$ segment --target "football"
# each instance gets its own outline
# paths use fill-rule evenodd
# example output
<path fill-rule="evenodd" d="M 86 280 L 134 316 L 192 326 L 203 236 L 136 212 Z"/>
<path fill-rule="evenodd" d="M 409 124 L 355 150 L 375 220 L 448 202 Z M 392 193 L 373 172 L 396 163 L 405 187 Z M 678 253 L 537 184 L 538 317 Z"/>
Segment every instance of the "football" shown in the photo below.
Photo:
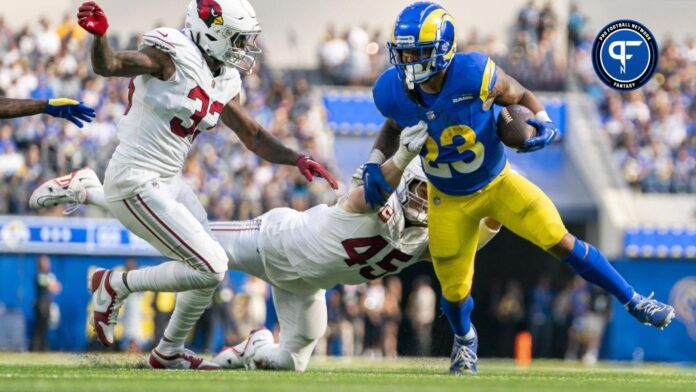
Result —
<path fill-rule="evenodd" d="M 521 148 L 526 140 L 536 135 L 537 132 L 535 127 L 527 123 L 527 120 L 534 117 L 532 111 L 521 105 L 509 105 L 500 112 L 497 122 L 497 135 L 506 146 L 516 149 Z"/>

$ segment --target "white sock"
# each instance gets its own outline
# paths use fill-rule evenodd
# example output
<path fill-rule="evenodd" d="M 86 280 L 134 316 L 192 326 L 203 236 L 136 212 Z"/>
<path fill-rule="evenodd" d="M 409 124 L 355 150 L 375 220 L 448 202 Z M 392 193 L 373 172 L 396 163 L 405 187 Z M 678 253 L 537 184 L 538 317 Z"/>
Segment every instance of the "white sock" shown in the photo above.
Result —
<path fill-rule="evenodd" d="M 86 189 L 86 196 L 84 204 L 90 205 L 94 205 L 103 209 L 107 211 L 109 210 L 105 199 L 104 192 L 102 187 L 94 187 Z"/>
<path fill-rule="evenodd" d="M 469 332 L 466 333 L 464 337 L 464 338 L 467 342 L 477 336 L 476 335 L 474 328 L 470 328 Z"/>
<path fill-rule="evenodd" d="M 116 293 L 120 295 L 127 294 L 131 292 L 151 291 L 174 292 L 179 292 L 205 288 L 215 288 L 224 277 L 225 273 L 215 273 L 200 271 L 188 266 L 180 261 L 169 261 L 156 266 L 143 268 L 127 272 L 113 273 L 110 282 Z M 127 274 L 124 280 L 123 274 Z"/>
<path fill-rule="evenodd" d="M 165 330 L 164 334 L 157 347 L 157 350 L 164 355 L 169 355 L 183 351 L 185 339 L 191 329 L 211 302 L 216 287 L 206 288 L 177 293 L 176 302 L 174 311 Z"/>
<path fill-rule="evenodd" d="M 295 363 L 290 353 L 286 350 L 281 348 L 279 344 L 274 343 L 270 343 L 260 348 L 255 351 L 253 360 L 258 363 L 263 363 L 263 368 L 266 369 L 289 370 L 305 370 L 303 369 L 295 369 Z"/>

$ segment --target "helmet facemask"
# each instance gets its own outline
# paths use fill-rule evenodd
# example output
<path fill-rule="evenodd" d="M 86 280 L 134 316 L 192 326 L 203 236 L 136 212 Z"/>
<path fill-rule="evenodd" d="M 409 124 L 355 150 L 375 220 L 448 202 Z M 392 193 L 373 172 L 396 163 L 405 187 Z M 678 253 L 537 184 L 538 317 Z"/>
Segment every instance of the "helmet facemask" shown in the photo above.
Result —
<path fill-rule="evenodd" d="M 404 9 L 396 20 L 388 46 L 390 53 L 390 63 L 396 67 L 399 76 L 405 83 L 408 89 L 414 89 L 416 84 L 423 83 L 449 66 L 456 50 L 455 29 L 452 17 L 442 7 L 430 2 L 416 2 Z M 404 58 L 404 51 L 410 51 L 408 58 Z"/>
<path fill-rule="evenodd" d="M 192 0 L 189 5 L 186 20 L 186 29 L 190 31 L 191 37 L 205 54 L 227 66 L 233 66 L 250 73 L 261 50 L 256 44 L 256 40 L 261 31 L 253 9 L 247 0 Z"/>
<path fill-rule="evenodd" d="M 419 226 L 427 226 L 428 218 L 427 182 L 415 177 L 409 179 L 403 180 L 397 190 L 397 194 L 399 201 L 403 208 L 404 216 L 409 223 Z"/>
<path fill-rule="evenodd" d="M 227 26 L 223 26 L 219 30 L 216 35 L 206 34 L 208 45 L 202 45 L 207 54 L 228 66 L 234 66 L 246 72 L 250 72 L 253 68 L 257 56 L 261 53 L 261 49 L 256 45 L 256 40 L 261 31 L 253 31 L 241 32 Z"/>
<path fill-rule="evenodd" d="M 229 41 L 229 47 L 220 55 L 219 60 L 228 65 L 234 66 L 246 72 L 250 72 L 255 64 L 256 58 L 261 52 L 261 49 L 256 45 L 256 41 L 261 31 L 256 31 L 240 32 L 228 27 L 221 32 L 225 40 Z"/>
<path fill-rule="evenodd" d="M 410 90 L 416 84 L 425 82 L 439 71 L 435 68 L 435 63 L 438 56 L 433 56 L 435 46 L 433 42 L 417 46 L 413 45 L 403 46 L 395 44 L 389 43 L 390 63 L 396 66 L 399 70 L 399 74 L 407 84 Z M 404 61 L 404 52 L 407 51 L 415 52 L 417 59 L 416 61 Z"/>

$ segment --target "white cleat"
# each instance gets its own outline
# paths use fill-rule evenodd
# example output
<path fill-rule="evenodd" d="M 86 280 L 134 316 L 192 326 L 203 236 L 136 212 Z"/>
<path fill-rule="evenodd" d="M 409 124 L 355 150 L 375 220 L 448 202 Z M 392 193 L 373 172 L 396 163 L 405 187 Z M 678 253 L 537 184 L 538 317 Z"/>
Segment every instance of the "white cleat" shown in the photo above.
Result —
<path fill-rule="evenodd" d="M 102 345 L 108 347 L 112 345 L 114 340 L 114 330 L 117 323 L 118 314 L 123 301 L 126 297 L 119 298 L 110 283 L 110 278 L 112 274 L 112 270 L 98 269 L 88 278 L 88 287 L 92 294 L 93 315 L 89 318 L 89 322 L 93 327 L 98 338 Z"/>
<path fill-rule="evenodd" d="M 171 355 L 165 355 L 153 349 L 148 358 L 148 366 L 153 369 L 178 369 L 201 370 L 222 370 L 221 366 L 213 362 L 204 359 L 193 352 L 193 351 L 186 349 L 182 352 Z"/>
<path fill-rule="evenodd" d="M 71 213 L 76 210 L 79 205 L 85 203 L 87 196 L 86 190 L 93 187 L 101 187 L 102 185 L 95 172 L 89 168 L 83 168 L 67 175 L 49 180 L 40 185 L 32 194 L 29 200 L 29 207 L 35 210 L 52 207 L 62 204 L 68 204 L 65 210 L 66 215 Z"/>
<path fill-rule="evenodd" d="M 249 337 L 240 343 L 232 347 L 224 347 L 222 351 L 213 358 L 213 362 L 225 369 L 237 369 L 241 368 L 252 369 L 263 369 L 263 364 L 254 360 L 254 353 L 260 348 L 275 341 L 272 334 L 266 327 L 252 332 Z"/>

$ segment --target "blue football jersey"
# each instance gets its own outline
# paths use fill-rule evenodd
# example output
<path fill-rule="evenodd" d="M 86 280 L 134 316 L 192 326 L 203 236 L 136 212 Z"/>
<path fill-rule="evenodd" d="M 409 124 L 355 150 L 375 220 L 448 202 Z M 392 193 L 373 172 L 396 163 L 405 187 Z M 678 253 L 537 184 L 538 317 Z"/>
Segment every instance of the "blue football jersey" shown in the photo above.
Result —
<path fill-rule="evenodd" d="M 407 90 L 394 67 L 389 68 L 378 78 L 373 88 L 373 95 L 376 106 L 383 115 L 394 120 L 402 127 L 413 126 L 421 120 L 427 122 L 429 136 L 421 153 L 423 168 L 431 184 L 444 193 L 454 195 L 464 195 L 472 193 L 486 186 L 502 171 L 507 161 L 502 143 L 497 135 L 495 118 L 493 109 L 484 110 L 483 104 L 488 99 L 497 78 L 495 63 L 486 55 L 475 52 L 455 54 L 446 74 L 442 90 L 429 108 L 417 103 L 411 92 Z"/>

